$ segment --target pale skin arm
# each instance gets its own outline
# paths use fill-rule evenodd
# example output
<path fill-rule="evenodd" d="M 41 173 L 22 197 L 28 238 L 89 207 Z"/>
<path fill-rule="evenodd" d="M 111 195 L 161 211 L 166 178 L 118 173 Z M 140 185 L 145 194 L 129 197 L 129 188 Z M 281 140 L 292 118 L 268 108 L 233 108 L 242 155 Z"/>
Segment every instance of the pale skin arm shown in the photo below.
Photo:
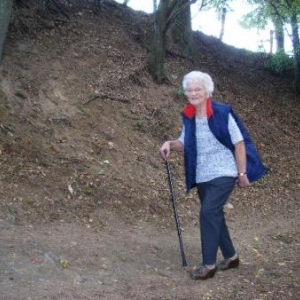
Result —
<path fill-rule="evenodd" d="M 169 158 L 171 151 L 171 150 L 180 151 L 184 151 L 184 147 L 183 143 L 178 140 L 170 140 L 165 142 L 160 149 L 160 153 L 163 159 L 165 159 L 165 160 Z"/>
<path fill-rule="evenodd" d="M 241 141 L 235 144 L 235 157 L 237 165 L 238 173 L 242 173 L 246 172 L 246 152 L 245 145 L 244 141 Z M 245 188 L 251 185 L 251 183 L 250 183 L 247 175 L 242 175 L 244 176 L 239 175 L 238 178 L 238 186 L 241 188 Z"/>

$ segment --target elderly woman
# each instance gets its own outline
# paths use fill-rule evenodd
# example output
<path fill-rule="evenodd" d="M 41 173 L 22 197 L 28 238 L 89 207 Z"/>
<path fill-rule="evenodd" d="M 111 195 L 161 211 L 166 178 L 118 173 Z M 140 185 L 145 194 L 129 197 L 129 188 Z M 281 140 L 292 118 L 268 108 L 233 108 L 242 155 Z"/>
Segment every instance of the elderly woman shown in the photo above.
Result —
<path fill-rule="evenodd" d="M 161 146 L 160 153 L 165 160 L 169 158 L 171 150 L 184 151 L 187 192 L 196 186 L 201 204 L 200 219 L 202 254 L 202 265 L 191 273 L 191 278 L 195 280 L 202 280 L 213 277 L 218 269 L 222 271 L 239 267 L 239 258 L 233 245 L 226 223 L 223 208 L 236 184 L 241 188 L 247 188 L 252 182 L 261 178 L 267 171 L 263 164 L 254 144 L 238 116 L 234 112 L 230 106 L 216 102 L 211 99 L 214 88 L 213 81 L 208 74 L 198 71 L 193 71 L 183 77 L 183 88 L 190 104 L 182 111 L 183 127 L 180 137 L 176 140 L 167 141 Z M 216 263 L 217 253 L 219 246 L 224 258 L 219 264 Z"/>

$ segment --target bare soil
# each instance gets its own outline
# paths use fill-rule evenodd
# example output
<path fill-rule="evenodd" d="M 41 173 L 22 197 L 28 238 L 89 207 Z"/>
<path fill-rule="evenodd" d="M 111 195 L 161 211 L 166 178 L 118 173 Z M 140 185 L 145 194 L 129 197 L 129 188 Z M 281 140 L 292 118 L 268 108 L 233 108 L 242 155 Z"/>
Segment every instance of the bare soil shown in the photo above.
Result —
<path fill-rule="evenodd" d="M 169 299 L 208 300 L 299 299 L 299 254 L 300 234 L 299 230 L 300 150 L 300 100 L 294 91 L 292 74 L 275 75 L 264 65 L 269 57 L 224 45 L 214 38 L 195 32 L 194 40 L 199 56 L 196 63 L 185 57 L 175 45 L 169 45 L 166 67 L 170 82 L 156 86 L 148 72 L 148 53 L 153 17 L 104 0 L 102 10 L 97 12 L 88 5 L 65 7 L 69 20 L 55 10 L 41 17 L 32 6 L 16 8 L 10 29 L 0 73 L 0 196 L 0 300 L 71 299 Z M 198 220 L 199 203 L 195 191 L 186 196 L 182 156 L 173 153 L 171 162 L 186 253 L 189 264 L 187 270 L 182 267 L 165 166 L 159 156 L 158 149 L 164 140 L 178 136 L 181 126 L 180 113 L 186 102 L 178 91 L 183 74 L 195 69 L 210 72 L 216 84 L 215 99 L 231 104 L 244 121 L 255 141 L 270 172 L 264 179 L 245 190 L 236 189 L 230 200 L 231 206 L 226 208 L 228 223 L 242 262 L 239 269 L 216 273 L 214 278 L 201 283 L 190 280 L 188 271 L 200 263 L 201 253 Z"/>

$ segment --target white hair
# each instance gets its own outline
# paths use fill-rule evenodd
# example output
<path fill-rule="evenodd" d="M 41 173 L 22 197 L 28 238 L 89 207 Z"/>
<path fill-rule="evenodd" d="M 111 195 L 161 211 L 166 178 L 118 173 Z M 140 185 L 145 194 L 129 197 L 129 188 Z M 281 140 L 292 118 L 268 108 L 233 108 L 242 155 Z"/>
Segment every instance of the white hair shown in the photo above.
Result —
<path fill-rule="evenodd" d="M 189 83 L 194 82 L 196 82 L 204 86 L 204 87 L 209 95 L 211 97 L 214 90 L 214 84 L 211 77 L 206 73 L 199 71 L 192 71 L 184 76 L 183 79 L 182 84 L 185 94 L 188 87 Z"/>

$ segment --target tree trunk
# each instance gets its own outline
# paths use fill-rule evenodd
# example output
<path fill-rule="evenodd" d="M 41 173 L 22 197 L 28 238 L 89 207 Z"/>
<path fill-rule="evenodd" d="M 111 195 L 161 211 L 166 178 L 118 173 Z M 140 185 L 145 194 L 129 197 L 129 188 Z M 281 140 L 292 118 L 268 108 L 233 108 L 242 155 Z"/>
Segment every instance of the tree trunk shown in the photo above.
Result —
<path fill-rule="evenodd" d="M 12 9 L 13 0 L 1 0 L 0 3 L 0 62 L 1 62 L 3 54 L 4 46 L 6 38 L 8 27 L 10 20 L 11 13 Z"/>
<path fill-rule="evenodd" d="M 157 10 L 157 0 L 153 0 L 153 12 L 155 13 Z"/>
<path fill-rule="evenodd" d="M 274 14 L 276 15 L 273 15 L 272 19 L 275 29 L 276 48 L 276 52 L 280 52 L 280 51 L 284 50 L 284 31 L 283 24 L 281 18 L 277 15 L 279 14 Z"/>
<path fill-rule="evenodd" d="M 190 4 L 196 0 L 160 0 L 158 8 L 155 13 L 154 32 L 154 40 L 150 55 L 149 68 L 150 66 L 150 73 L 155 81 L 160 84 L 164 82 L 167 78 L 164 67 L 167 37 L 167 32 L 171 27 L 171 34 L 173 41 L 179 44 L 187 55 L 193 57 L 192 35 Z"/>
<path fill-rule="evenodd" d="M 166 27 L 168 8 L 168 0 L 161 0 L 158 9 L 155 13 L 154 32 L 154 40 L 150 55 L 150 72 L 155 82 L 159 83 L 159 84 L 163 83 L 166 79 L 164 64 L 166 48 L 166 32 L 167 28 Z"/>
<path fill-rule="evenodd" d="M 297 21 L 297 14 L 295 13 L 293 13 L 291 17 L 292 38 L 293 48 L 294 58 L 295 86 L 297 93 L 300 94 L 300 52 L 299 33 L 299 29 Z"/>
<path fill-rule="evenodd" d="M 219 38 L 221 42 L 222 41 L 225 29 L 225 23 L 227 11 L 226 7 L 223 7 L 222 11 L 221 20 L 221 29 Z"/>
<path fill-rule="evenodd" d="M 190 0 L 177 0 L 176 5 L 171 14 L 172 19 L 173 23 L 172 28 L 172 35 L 173 41 L 181 46 L 184 51 L 186 55 L 193 57 L 193 38 L 191 21 Z"/>
<path fill-rule="evenodd" d="M 276 25 L 275 31 L 276 47 L 276 52 L 280 52 L 280 51 L 284 50 L 284 43 L 285 41 L 284 36 L 284 32 L 283 27 L 279 28 Z"/>

